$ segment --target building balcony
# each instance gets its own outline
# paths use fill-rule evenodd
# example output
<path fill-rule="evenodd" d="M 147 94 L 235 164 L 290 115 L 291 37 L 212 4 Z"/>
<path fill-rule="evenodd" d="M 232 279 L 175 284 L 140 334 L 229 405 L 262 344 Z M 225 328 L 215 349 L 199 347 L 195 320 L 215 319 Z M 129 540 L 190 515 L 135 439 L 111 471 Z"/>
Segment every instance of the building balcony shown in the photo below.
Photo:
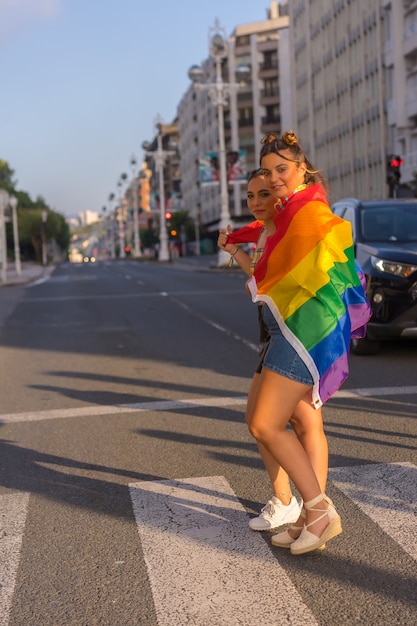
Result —
<path fill-rule="evenodd" d="M 244 104 L 251 103 L 253 99 L 253 92 L 251 91 L 248 91 L 244 92 L 238 92 L 237 96 L 237 100 L 238 104 Z"/>
<path fill-rule="evenodd" d="M 273 60 L 259 64 L 259 70 L 260 72 L 269 70 L 273 70 L 277 71 L 278 69 L 278 60 Z"/>
<path fill-rule="evenodd" d="M 403 42 L 403 52 L 404 56 L 406 56 L 414 54 L 417 52 L 417 32 L 416 32 L 408 34 L 406 37 Z"/>
<path fill-rule="evenodd" d="M 260 104 L 263 106 L 279 104 L 279 95 L 276 91 L 268 90 L 262 90 L 260 93 Z"/>
<path fill-rule="evenodd" d="M 239 128 L 243 128 L 243 127 L 247 128 L 248 127 L 253 127 L 254 121 L 253 122 L 253 117 L 249 117 L 247 118 L 243 118 L 238 120 L 238 124 Z"/>
<path fill-rule="evenodd" d="M 275 132 L 275 133 L 280 131 L 281 123 L 281 118 L 280 114 L 275 116 L 270 116 L 262 117 L 261 122 L 261 129 L 263 133 Z"/>
<path fill-rule="evenodd" d="M 276 62 L 270 62 L 268 63 L 264 63 L 259 65 L 259 70 L 258 72 L 260 80 L 261 79 L 275 78 L 278 74 L 278 63 Z"/>

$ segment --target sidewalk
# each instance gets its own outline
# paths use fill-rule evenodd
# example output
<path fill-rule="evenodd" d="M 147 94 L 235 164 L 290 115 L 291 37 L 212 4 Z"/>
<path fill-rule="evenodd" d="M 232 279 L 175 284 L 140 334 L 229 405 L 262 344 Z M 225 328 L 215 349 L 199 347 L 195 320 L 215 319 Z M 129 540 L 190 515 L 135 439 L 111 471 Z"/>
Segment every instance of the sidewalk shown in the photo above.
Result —
<path fill-rule="evenodd" d="M 200 255 L 181 257 L 172 260 L 170 264 L 191 269 L 198 268 L 213 271 L 211 270 L 224 271 L 237 270 L 242 271 L 238 264 L 234 263 L 232 269 L 228 266 L 218 266 L 218 254 L 212 254 L 210 255 Z"/>
<path fill-rule="evenodd" d="M 5 283 L 0 281 L 0 288 L 5 287 L 29 284 L 50 275 L 54 269 L 55 266 L 48 266 L 44 267 L 40 265 L 30 262 L 23 262 L 21 265 L 21 274 L 17 275 L 14 262 L 9 262 L 7 266 L 7 282 Z"/>
<path fill-rule="evenodd" d="M 192 256 L 178 257 L 170 261 L 171 265 L 188 266 L 192 268 L 198 267 L 202 268 L 211 269 L 216 268 L 218 259 L 217 255 L 194 255 Z"/>

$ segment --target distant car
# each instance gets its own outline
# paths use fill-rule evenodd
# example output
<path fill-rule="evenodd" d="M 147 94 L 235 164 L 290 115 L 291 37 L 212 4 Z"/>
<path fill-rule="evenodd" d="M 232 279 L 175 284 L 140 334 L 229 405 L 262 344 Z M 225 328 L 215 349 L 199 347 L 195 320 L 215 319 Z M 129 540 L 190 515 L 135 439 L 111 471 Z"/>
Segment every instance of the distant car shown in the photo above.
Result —
<path fill-rule="evenodd" d="M 371 304 L 373 314 L 368 324 L 366 337 L 362 339 L 353 339 L 351 343 L 352 352 L 359 355 L 375 354 L 379 350 L 382 340 L 405 338 L 417 338 L 417 199 L 395 199 L 363 202 L 354 198 L 348 198 L 335 202 L 332 206 L 333 212 L 352 224 L 356 260 L 364 271 L 367 283 L 367 296 Z"/>

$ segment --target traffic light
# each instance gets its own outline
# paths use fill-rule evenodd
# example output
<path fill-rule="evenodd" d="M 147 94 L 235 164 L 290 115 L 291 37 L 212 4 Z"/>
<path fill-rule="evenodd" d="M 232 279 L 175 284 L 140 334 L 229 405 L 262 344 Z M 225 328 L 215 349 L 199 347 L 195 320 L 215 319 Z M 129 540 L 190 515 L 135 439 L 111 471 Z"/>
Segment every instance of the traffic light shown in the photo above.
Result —
<path fill-rule="evenodd" d="M 165 219 L 168 220 L 172 218 L 172 213 L 169 211 L 168 210 L 165 214 Z"/>
<path fill-rule="evenodd" d="M 396 187 L 399 183 L 401 176 L 400 167 L 403 163 L 403 159 L 398 155 L 389 155 L 387 161 L 387 183 L 391 189 Z"/>
<path fill-rule="evenodd" d="M 400 167 L 403 163 L 403 159 L 398 155 L 394 155 L 392 154 L 387 157 L 387 176 L 386 181 L 389 187 L 389 197 L 391 198 L 396 197 L 396 191 L 398 187 L 400 180 L 401 176 Z"/>

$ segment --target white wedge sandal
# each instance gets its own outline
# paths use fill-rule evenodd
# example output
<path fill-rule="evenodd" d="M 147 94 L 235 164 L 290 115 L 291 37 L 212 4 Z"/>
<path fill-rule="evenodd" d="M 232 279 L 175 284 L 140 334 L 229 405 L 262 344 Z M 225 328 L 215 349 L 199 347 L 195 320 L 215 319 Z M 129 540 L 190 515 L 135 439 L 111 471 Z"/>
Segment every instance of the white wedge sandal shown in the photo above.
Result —
<path fill-rule="evenodd" d="M 290 549 L 292 544 L 296 541 L 302 532 L 303 526 L 297 526 L 293 525 L 288 528 L 280 533 L 272 536 L 271 541 L 272 545 L 279 547 L 284 548 Z M 299 531 L 298 537 L 294 538 L 289 534 L 289 530 Z M 301 517 L 305 519 L 306 515 L 304 507 L 303 506 L 300 513 Z M 316 549 L 321 550 L 325 550 L 325 543 Z"/>
<path fill-rule="evenodd" d="M 308 524 L 304 525 L 299 538 L 290 544 L 291 554 L 298 555 L 307 553 L 318 549 L 331 539 L 342 533 L 342 529 L 341 520 L 332 502 L 323 494 L 319 494 L 316 498 L 304 503 L 305 509 L 324 513 L 313 521 Z M 324 529 L 320 537 L 310 532 L 308 528 L 327 516 L 330 522 Z M 317 508 L 316 505 L 324 500 L 328 503 L 328 508 Z"/>

